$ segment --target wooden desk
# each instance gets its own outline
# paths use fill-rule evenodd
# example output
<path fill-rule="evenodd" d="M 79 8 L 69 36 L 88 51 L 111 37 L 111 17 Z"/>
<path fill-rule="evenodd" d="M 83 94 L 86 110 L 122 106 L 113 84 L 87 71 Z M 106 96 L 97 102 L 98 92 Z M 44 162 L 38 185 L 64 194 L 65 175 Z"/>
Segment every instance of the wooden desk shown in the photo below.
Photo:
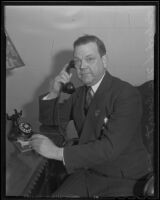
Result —
<path fill-rule="evenodd" d="M 8 163 L 7 162 L 6 171 L 6 195 L 9 196 L 29 196 L 36 183 L 42 172 L 47 162 L 47 160 L 40 156 L 32 152 L 18 153 L 17 154 L 15 150 L 10 156 L 11 156 Z"/>
<path fill-rule="evenodd" d="M 8 141 L 7 137 L 6 138 L 6 196 L 32 196 L 32 191 L 40 178 L 48 162 L 48 160 L 33 151 L 24 152 L 22 153 L 14 146 L 12 142 Z M 60 144 L 62 144 L 63 140 L 63 138 L 59 136 L 58 136 L 56 128 L 55 131 L 55 135 L 53 132 L 53 128 L 51 129 L 52 128 L 47 129 L 42 126 L 39 131 L 40 134 L 42 134 L 46 135 L 51 138 L 54 138 L 55 143 Z M 11 122 L 7 120 L 6 131 L 6 137 L 11 127 Z"/>
<path fill-rule="evenodd" d="M 7 121 L 6 126 L 6 196 L 29 196 L 37 181 L 45 167 L 47 163 L 47 159 L 46 159 L 35 152 L 34 151 L 30 151 L 21 153 L 14 145 L 13 143 L 8 140 L 7 136 L 10 130 L 12 125 L 11 121 Z"/>

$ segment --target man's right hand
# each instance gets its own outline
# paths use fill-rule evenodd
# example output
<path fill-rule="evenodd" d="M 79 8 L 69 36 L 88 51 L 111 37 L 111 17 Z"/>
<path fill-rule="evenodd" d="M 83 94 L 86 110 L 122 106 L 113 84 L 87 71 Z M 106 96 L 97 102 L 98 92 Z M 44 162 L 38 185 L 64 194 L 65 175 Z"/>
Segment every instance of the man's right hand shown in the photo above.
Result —
<path fill-rule="evenodd" d="M 59 74 L 60 75 L 58 75 L 53 79 L 50 81 L 49 95 L 48 93 L 47 98 L 48 99 L 56 98 L 59 94 L 61 89 L 61 84 L 63 83 L 65 84 L 69 82 L 72 76 L 71 72 L 69 75 L 66 71 L 66 67 L 68 66 L 68 63 L 67 63 Z"/>

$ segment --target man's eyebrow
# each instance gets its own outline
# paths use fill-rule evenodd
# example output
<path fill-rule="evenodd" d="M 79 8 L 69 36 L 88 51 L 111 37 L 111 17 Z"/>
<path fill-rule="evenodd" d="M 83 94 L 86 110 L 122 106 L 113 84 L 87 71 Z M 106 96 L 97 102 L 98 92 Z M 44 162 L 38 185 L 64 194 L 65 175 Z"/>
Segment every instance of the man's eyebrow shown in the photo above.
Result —
<path fill-rule="evenodd" d="M 93 54 L 90 54 L 85 56 L 86 57 L 91 57 L 89 56 L 93 57 L 94 55 Z"/>
<path fill-rule="evenodd" d="M 93 57 L 95 55 L 91 54 L 89 54 L 85 56 L 85 58 L 87 57 L 91 57 L 89 56 Z M 74 59 L 81 59 L 78 57 L 74 56 Z"/>

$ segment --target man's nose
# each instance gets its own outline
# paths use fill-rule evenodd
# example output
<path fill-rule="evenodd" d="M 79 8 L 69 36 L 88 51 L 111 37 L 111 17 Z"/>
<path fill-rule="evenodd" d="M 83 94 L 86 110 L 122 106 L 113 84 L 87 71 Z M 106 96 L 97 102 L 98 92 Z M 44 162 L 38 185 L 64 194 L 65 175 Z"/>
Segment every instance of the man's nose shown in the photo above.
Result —
<path fill-rule="evenodd" d="M 87 68 L 87 64 L 84 59 L 83 61 L 82 59 L 80 68 L 82 69 Z"/>

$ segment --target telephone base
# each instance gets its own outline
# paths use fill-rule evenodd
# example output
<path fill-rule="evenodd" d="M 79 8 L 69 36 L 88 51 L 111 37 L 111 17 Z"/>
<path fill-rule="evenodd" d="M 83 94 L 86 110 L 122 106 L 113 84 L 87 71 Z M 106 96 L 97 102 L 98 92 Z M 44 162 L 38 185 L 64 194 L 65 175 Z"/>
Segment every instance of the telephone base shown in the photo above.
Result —
<path fill-rule="evenodd" d="M 28 141 L 25 141 L 18 139 L 16 141 L 12 141 L 17 148 L 20 152 L 27 152 L 32 150 L 32 148 L 29 143 Z"/>

